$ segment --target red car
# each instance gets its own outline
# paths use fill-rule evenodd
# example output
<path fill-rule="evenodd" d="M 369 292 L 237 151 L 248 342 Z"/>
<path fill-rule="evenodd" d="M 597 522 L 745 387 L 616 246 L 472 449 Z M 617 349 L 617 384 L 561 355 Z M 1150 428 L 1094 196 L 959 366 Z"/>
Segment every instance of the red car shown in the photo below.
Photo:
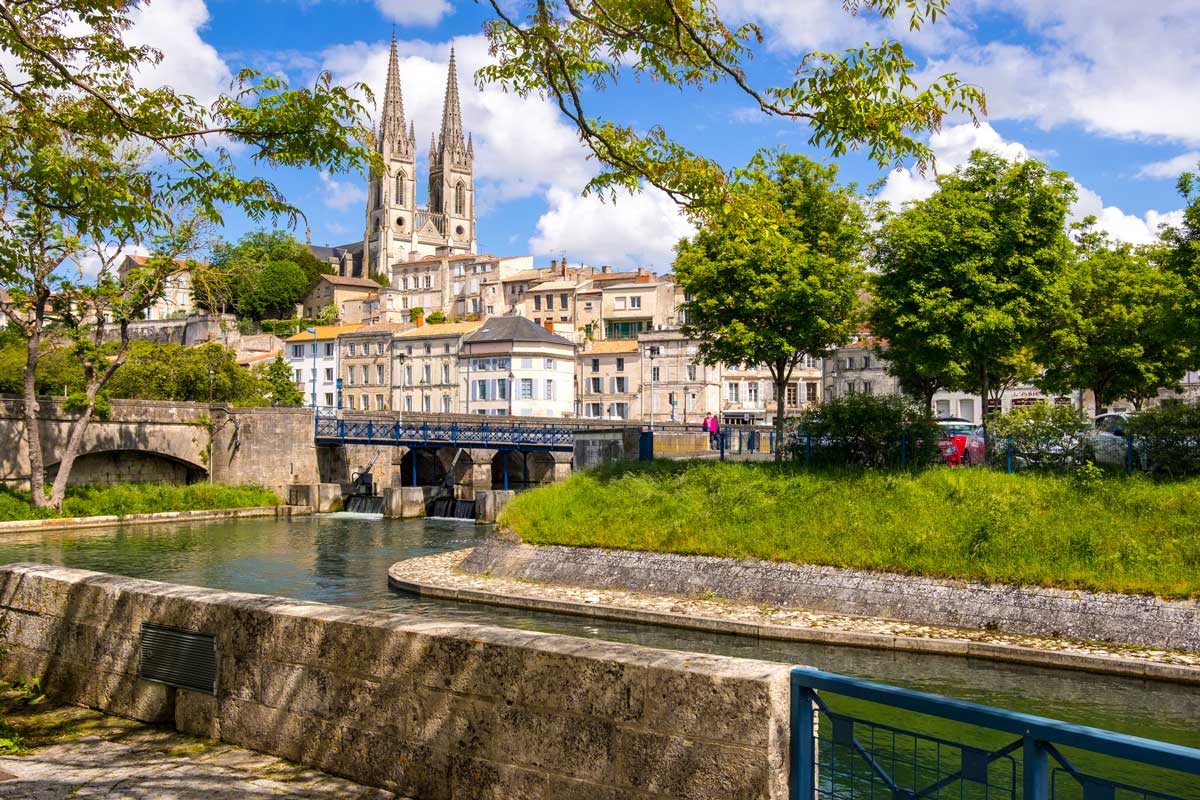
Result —
<path fill-rule="evenodd" d="M 937 420 L 944 433 L 939 443 L 939 448 L 944 462 L 950 466 L 962 466 L 983 465 L 985 461 L 985 446 L 982 428 L 967 420 L 959 418 L 945 418 Z"/>

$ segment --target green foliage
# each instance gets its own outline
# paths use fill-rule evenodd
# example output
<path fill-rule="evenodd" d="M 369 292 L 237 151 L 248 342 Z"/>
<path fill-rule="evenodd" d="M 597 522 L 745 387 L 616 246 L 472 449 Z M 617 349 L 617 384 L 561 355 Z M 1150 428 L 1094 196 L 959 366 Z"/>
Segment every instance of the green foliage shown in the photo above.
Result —
<path fill-rule="evenodd" d="M 187 347 L 138 341 L 131 344 L 127 360 L 109 381 L 108 390 L 111 397 L 135 399 L 207 402 L 209 398 L 209 372 L 212 372 L 212 401 L 239 404 L 257 404 L 262 402 L 265 388 L 257 378 L 236 363 L 236 354 L 217 343 L 209 343 L 195 347 Z"/>
<path fill-rule="evenodd" d="M 938 179 L 939 191 L 925 200 L 913 203 L 886 221 L 879 235 L 874 258 L 878 273 L 873 285 L 874 303 L 870 316 L 872 332 L 887 341 L 889 367 L 907 391 L 928 401 L 938 386 L 969 391 L 982 397 L 997 396 L 1008 385 L 1031 378 L 1037 371 L 1034 356 L 1044 334 L 1043 323 L 1061 303 L 1061 276 L 1071 256 L 1071 244 L 1065 233 L 1066 214 L 1076 192 L 1065 173 L 1049 171 L 1044 164 L 1031 159 L 1011 163 L 991 153 L 975 151 L 966 165 Z"/>
<path fill-rule="evenodd" d="M 1007 446 L 1001 443 L 1012 437 L 1014 452 L 1024 467 L 1059 469 L 1090 461 L 1094 456 L 1094 448 L 1090 438 L 1093 428 L 1087 417 L 1073 406 L 1039 402 L 1032 405 L 1014 408 L 1008 412 L 994 415 L 989 419 L 997 449 Z"/>
<path fill-rule="evenodd" d="M 418 317 L 424 316 L 424 311 L 423 307 L 416 306 L 409 309 L 409 318 L 410 322 L 415 322 Z"/>
<path fill-rule="evenodd" d="M 612 548 L 736 558 L 752 558 L 1014 584 L 1153 594 L 1165 597 L 1200 597 L 1200 481 L 1166 483 L 1137 478 L 1108 482 L 1101 491 L 1081 488 L 1071 477 L 1039 474 L 1009 475 L 988 470 L 939 468 L 912 473 L 873 471 L 832 472 L 761 463 L 634 462 L 575 474 L 567 481 L 518 495 L 502 512 L 501 521 L 530 543 Z"/>
<path fill-rule="evenodd" d="M 261 381 L 265 384 L 270 401 L 274 404 L 281 405 L 302 405 L 304 401 L 302 395 L 293 380 L 291 368 L 283 358 L 282 352 L 267 365 L 259 368 L 256 372 Z"/>
<path fill-rule="evenodd" d="M 1185 203 L 1184 218 L 1181 226 L 1164 228 L 1161 235 L 1163 246 L 1161 254 L 1165 267 L 1182 280 L 1187 289 L 1181 321 L 1185 329 L 1185 335 L 1193 342 L 1200 341 L 1200 161 L 1195 172 L 1184 172 L 1178 180 L 1177 188 Z M 1200 362 L 1200 352 L 1196 352 L 1192 365 Z"/>
<path fill-rule="evenodd" d="M 1093 390 L 1095 412 L 1122 398 L 1140 399 L 1155 396 L 1160 388 L 1175 386 L 1194 357 L 1186 335 L 1179 327 L 1187 292 L 1179 275 L 1156 266 L 1149 251 L 1110 241 L 1107 235 L 1094 231 L 1095 218 L 1087 218 L 1080 229 L 1076 255 L 1065 272 L 1063 302 L 1046 321 L 1048 331 L 1040 361 L 1047 367 L 1039 383 L 1052 391 L 1064 393 L 1079 387 Z"/>
<path fill-rule="evenodd" d="M 444 312 L 439 310 L 430 314 L 426 320 L 430 324 L 443 324 L 447 322 L 447 318 Z"/>
<path fill-rule="evenodd" d="M 726 202 L 726 174 L 718 164 L 673 140 L 664 128 L 625 126 L 596 115 L 589 103 L 620 76 L 694 92 L 725 84 L 768 116 L 792 119 L 806 125 L 809 145 L 827 149 L 834 156 L 862 148 L 876 164 L 887 166 L 915 157 L 923 168 L 933 158 L 924 135 L 938 129 L 946 113 L 975 117 L 984 107 L 983 93 L 950 74 L 923 80 L 921 89 L 914 78 L 915 66 L 898 42 L 885 41 L 840 52 L 803 53 L 789 84 L 757 87 L 744 69 L 764 43 L 761 31 L 753 24 L 736 26 L 723 19 L 715 0 L 674 0 L 653 5 L 637 0 L 520 0 L 514 4 L 490 0 L 493 17 L 484 26 L 495 62 L 476 73 L 479 84 L 494 84 L 518 94 L 548 96 L 579 131 L 583 141 L 604 168 L 588 185 L 588 191 L 611 192 L 621 188 L 636 191 L 644 180 L 698 211 L 718 211 Z M 916 29 L 943 16 L 948 0 L 851 0 L 843 4 L 846 14 L 868 11 L 890 20 L 907 9 L 909 27 Z"/>
<path fill-rule="evenodd" d="M 26 747 L 22 734 L 6 719 L 0 716 L 0 754 L 7 755 L 19 755 L 25 752 Z"/>
<path fill-rule="evenodd" d="M 262 320 L 258 321 L 258 325 L 261 330 L 281 338 L 285 338 L 295 334 L 307 325 L 307 321 L 296 318 L 291 319 L 269 320 Z"/>
<path fill-rule="evenodd" d="M 339 316 L 337 307 L 332 303 L 323 307 L 318 314 L 318 321 L 320 325 L 328 326 L 337 324 Z"/>
<path fill-rule="evenodd" d="M 876 468 L 896 468 L 903 462 L 910 467 L 929 466 L 940 461 L 938 442 L 942 436 L 940 428 L 927 410 L 902 397 L 853 394 L 827 399 L 825 403 L 804 410 L 796 421 L 796 434 L 791 443 L 791 458 L 804 462 L 807 458 L 815 465 L 855 465 Z"/>
<path fill-rule="evenodd" d="M 257 231 L 246 235 L 236 244 L 220 244 L 214 250 L 211 269 L 194 278 L 197 286 L 197 302 L 201 307 L 217 310 L 226 306 L 233 307 L 240 316 L 256 320 L 289 315 L 315 284 L 321 274 L 332 274 L 332 266 L 316 258 L 306 247 L 284 231 Z"/>
<path fill-rule="evenodd" d="M 865 216 L 852 188 L 838 186 L 836 166 L 823 166 L 801 156 L 779 152 L 755 157 L 729 190 L 742 200 L 727 214 L 713 214 L 692 240 L 679 243 L 674 269 L 678 283 L 691 298 L 684 305 L 687 317 L 683 333 L 700 341 L 699 356 L 707 363 L 768 365 L 777 390 L 777 434 L 782 435 L 784 387 L 802 356 L 821 354 L 833 345 L 847 341 L 855 327 L 854 312 L 862 281 L 861 254 L 866 228 Z"/>
<path fill-rule="evenodd" d="M 184 486 L 161 484 L 125 484 L 110 486 L 96 485 L 68 488 L 61 513 L 32 505 L 29 494 L 0 487 L 0 520 L 44 519 L 58 517 L 105 516 L 123 516 L 131 514 L 269 506 L 279 505 L 281 501 L 273 492 L 259 487 L 200 483 Z"/>
<path fill-rule="evenodd" d="M 1170 403 L 1141 411 L 1131 416 L 1128 425 L 1128 433 L 1133 436 L 1135 449 L 1142 464 L 1156 474 L 1179 477 L 1184 476 L 1200 475 L 1200 405 L 1193 403 Z"/>

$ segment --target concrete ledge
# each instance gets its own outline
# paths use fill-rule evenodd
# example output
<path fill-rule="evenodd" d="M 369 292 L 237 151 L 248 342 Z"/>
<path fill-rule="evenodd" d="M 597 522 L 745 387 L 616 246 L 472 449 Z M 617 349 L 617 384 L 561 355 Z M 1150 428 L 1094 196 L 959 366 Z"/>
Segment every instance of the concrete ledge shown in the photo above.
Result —
<path fill-rule="evenodd" d="M 121 525 L 165 523 L 183 521 L 197 521 L 267 516 L 288 517 L 310 513 L 309 507 L 281 505 L 230 509 L 220 509 L 132 514 L 121 516 L 112 515 L 8 521 L 0 522 L 0 535 L 7 533 L 21 533 L 67 529 L 102 527 Z"/>
<path fill-rule="evenodd" d="M 984 630 L 1093 642 L 1104 642 L 1200 653 L 1200 601 L 1167 601 L 1152 597 L 956 581 L 860 570 L 765 561 L 523 544 L 510 532 L 491 538 L 473 550 L 460 567 L 465 572 L 580 586 L 696 596 L 704 593 L 723 598 L 841 614 L 883 618 L 944 627 Z"/>
<path fill-rule="evenodd" d="M 403 795 L 439 800 L 455 798 L 621 800 L 784 800 L 788 795 L 789 665 L 629 645 L 155 582 L 37 564 L 0 566 L 0 611 L 9 658 L 2 666 L 6 677 L 39 677 L 48 696 L 145 721 L 156 721 L 291 760 Z M 218 669 L 215 697 L 139 679 L 139 632 L 145 622 L 213 635 Z"/>
<path fill-rule="evenodd" d="M 395 575 L 394 566 L 389 572 L 388 583 L 392 588 L 420 596 L 631 623 L 651 624 L 682 629 L 763 639 L 974 658 L 1033 666 L 1200 685 L 1200 669 L 1187 666 L 1149 662 L 1138 659 L 1056 651 L 1016 645 L 978 642 L 962 639 L 924 638 L 857 631 L 751 623 L 742 621 L 633 608 L 600 603 L 586 603 L 472 589 L 459 589 Z"/>

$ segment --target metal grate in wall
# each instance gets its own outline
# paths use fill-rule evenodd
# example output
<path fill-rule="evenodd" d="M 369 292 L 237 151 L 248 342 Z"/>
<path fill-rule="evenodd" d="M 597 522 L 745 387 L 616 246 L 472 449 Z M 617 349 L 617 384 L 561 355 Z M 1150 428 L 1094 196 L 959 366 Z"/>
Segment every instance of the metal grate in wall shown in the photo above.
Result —
<path fill-rule="evenodd" d="M 212 695 L 216 695 L 216 680 L 217 664 L 215 639 L 212 635 L 144 622 L 141 628 L 139 670 L 142 679 Z"/>

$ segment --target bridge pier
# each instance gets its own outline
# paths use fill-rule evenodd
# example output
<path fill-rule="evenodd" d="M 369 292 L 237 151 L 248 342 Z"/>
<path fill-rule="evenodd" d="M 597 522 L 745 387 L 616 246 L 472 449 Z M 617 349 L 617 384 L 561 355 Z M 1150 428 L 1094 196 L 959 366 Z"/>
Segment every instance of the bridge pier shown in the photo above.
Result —
<path fill-rule="evenodd" d="M 473 500 L 473 493 L 477 490 L 490 490 L 492 486 L 492 461 L 498 451 L 494 449 L 474 448 L 465 448 L 464 452 L 470 459 L 470 465 L 462 476 L 460 485 L 471 491 Z"/>

